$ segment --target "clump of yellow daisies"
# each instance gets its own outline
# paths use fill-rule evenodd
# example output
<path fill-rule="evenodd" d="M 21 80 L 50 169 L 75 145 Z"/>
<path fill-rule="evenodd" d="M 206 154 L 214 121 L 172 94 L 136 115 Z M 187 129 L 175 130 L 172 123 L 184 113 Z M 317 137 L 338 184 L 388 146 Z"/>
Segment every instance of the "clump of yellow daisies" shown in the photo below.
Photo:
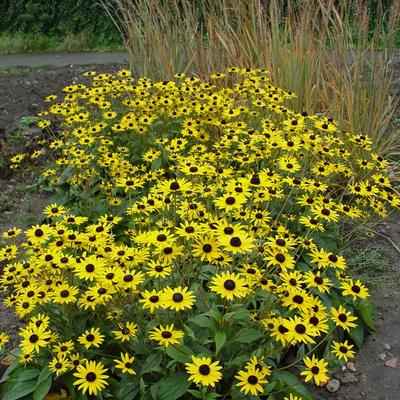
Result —
<path fill-rule="evenodd" d="M 51 203 L 44 211 L 45 220 L 23 232 L 16 227 L 2 233 L 0 260 L 6 262 L 0 282 L 6 297 L 4 303 L 27 322 L 20 332 L 20 352 L 10 378 L 27 368 L 47 368 L 54 383 L 90 395 L 129 399 L 152 398 L 178 399 L 261 396 L 297 400 L 313 398 L 299 381 L 323 385 L 329 380 L 330 371 L 349 361 L 362 342 L 364 328 L 373 329 L 373 319 L 367 287 L 346 273 L 346 261 L 336 246 L 333 235 L 343 222 L 358 224 L 375 215 L 384 216 L 400 202 L 388 179 L 388 162 L 371 151 L 371 140 L 363 135 L 341 131 L 333 119 L 295 112 L 284 104 L 295 96 L 271 84 L 266 71 L 231 67 L 205 81 L 178 73 L 174 82 L 152 82 L 146 78 L 134 79 L 126 70 L 113 74 L 84 73 L 93 83 L 66 86 L 63 97 L 49 96 L 51 104 L 39 126 L 50 130 L 53 118 L 61 129 L 59 137 L 48 144 L 56 159 L 44 172 L 47 182 L 60 193 L 66 191 L 65 204 Z M 12 158 L 13 169 L 23 160 L 22 156 Z"/>

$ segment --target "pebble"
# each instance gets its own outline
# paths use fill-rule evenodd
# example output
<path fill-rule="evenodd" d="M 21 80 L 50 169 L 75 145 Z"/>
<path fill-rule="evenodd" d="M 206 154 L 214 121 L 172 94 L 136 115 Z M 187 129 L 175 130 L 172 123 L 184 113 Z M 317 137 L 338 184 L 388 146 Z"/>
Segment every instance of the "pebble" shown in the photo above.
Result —
<path fill-rule="evenodd" d="M 388 344 L 384 344 L 385 351 L 386 350 L 390 350 L 391 348 L 392 347 Z"/>
<path fill-rule="evenodd" d="M 382 353 L 381 352 L 378 356 L 378 357 L 381 361 L 385 361 L 386 359 L 386 354 Z"/>
<path fill-rule="evenodd" d="M 326 388 L 329 392 L 333 393 L 338 391 L 340 387 L 340 381 L 337 379 L 332 379 L 327 383 Z"/>
<path fill-rule="evenodd" d="M 357 370 L 354 363 L 350 361 L 351 362 L 348 362 L 346 366 L 349 371 L 352 372 L 356 372 Z"/>
<path fill-rule="evenodd" d="M 341 383 L 346 384 L 354 383 L 358 382 L 358 379 L 356 375 L 352 373 L 346 372 L 342 374 L 341 375 L 339 379 L 340 379 Z"/>

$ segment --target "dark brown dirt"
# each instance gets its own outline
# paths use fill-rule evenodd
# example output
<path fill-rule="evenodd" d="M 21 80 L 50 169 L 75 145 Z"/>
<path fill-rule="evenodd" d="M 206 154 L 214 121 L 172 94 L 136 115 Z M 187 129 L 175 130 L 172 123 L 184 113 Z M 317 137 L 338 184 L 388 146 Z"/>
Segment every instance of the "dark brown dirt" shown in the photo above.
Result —
<path fill-rule="evenodd" d="M 400 287 L 393 284 L 389 286 L 385 286 L 374 290 L 373 295 L 377 310 L 377 332 L 367 337 L 366 342 L 354 361 L 357 383 L 343 384 L 336 393 L 330 393 L 325 389 L 318 389 L 315 393 L 316 400 L 400 400 Z M 9 142 L 8 135 L 19 128 L 21 117 L 35 115 L 44 105 L 43 98 L 50 94 L 57 93 L 66 85 L 78 80 L 82 81 L 81 75 L 83 71 L 94 69 L 100 72 L 113 72 L 125 66 L 121 64 L 103 65 L 71 66 L 56 67 L 52 66 L 31 68 L 19 67 L 0 71 L 0 147 L 0 157 L 8 157 L 14 146 Z M 9 173 L 0 165 L 0 232 L 16 224 L 25 228 L 31 224 L 30 218 L 36 222 L 48 198 L 48 194 L 32 190 L 27 194 L 24 188 L 33 181 L 36 173 L 34 169 L 30 171 Z M 398 214 L 389 218 L 387 222 L 378 226 L 376 230 L 387 235 L 400 247 L 400 219 Z M 15 336 L 19 324 L 13 314 L 0 304 L 0 328 Z M 367 244 L 368 246 L 384 241 L 394 262 L 390 272 L 397 275 L 400 271 L 400 253 L 385 239 L 377 237 Z M 399 356 L 398 368 L 391 368 L 384 366 L 385 361 Z M 9 207 L 2 207 L 4 199 L 10 199 Z M 396 72 L 398 78 L 400 69 L 400 62 L 398 59 Z M 391 281 L 383 276 L 381 281 Z M 394 95 L 398 94 L 394 89 Z"/>

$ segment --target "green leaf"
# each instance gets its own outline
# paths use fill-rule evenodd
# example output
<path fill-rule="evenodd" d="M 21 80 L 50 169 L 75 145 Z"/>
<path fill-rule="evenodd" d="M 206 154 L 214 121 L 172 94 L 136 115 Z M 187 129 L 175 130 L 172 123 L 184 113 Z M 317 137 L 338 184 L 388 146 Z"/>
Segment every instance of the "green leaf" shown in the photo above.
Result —
<path fill-rule="evenodd" d="M 28 366 L 28 367 L 19 368 L 14 371 L 13 372 L 10 376 L 10 379 L 22 382 L 23 381 L 27 381 L 37 377 L 38 376 L 40 371 L 36 368 Z"/>
<path fill-rule="evenodd" d="M 249 310 L 245 309 L 239 309 L 239 310 L 224 314 L 223 320 L 231 320 L 229 319 L 236 320 L 245 320 L 249 319 L 250 314 Z"/>
<path fill-rule="evenodd" d="M 350 336 L 359 348 L 361 347 L 364 339 L 364 325 L 361 323 L 360 322 L 357 326 L 357 327 L 350 329 L 349 334 L 351 335 Z"/>
<path fill-rule="evenodd" d="M 52 382 L 52 378 L 51 374 L 39 382 L 39 379 L 33 394 L 33 400 L 43 400 L 50 390 Z"/>
<path fill-rule="evenodd" d="M 186 346 L 181 344 L 182 345 L 172 346 L 172 345 L 167 347 L 166 349 L 166 353 L 172 358 L 176 361 L 180 362 L 181 363 L 190 362 L 191 360 L 191 356 L 193 352 L 190 348 Z"/>
<path fill-rule="evenodd" d="M 185 394 L 190 387 L 191 383 L 188 379 L 188 375 L 183 372 L 176 372 L 162 381 L 157 392 L 159 400 L 174 400 L 178 399 Z"/>
<path fill-rule="evenodd" d="M 225 332 L 219 331 L 215 333 L 215 341 L 216 347 L 215 354 L 218 354 L 221 349 L 225 343 L 227 337 Z"/>
<path fill-rule="evenodd" d="M 151 169 L 152 171 L 156 170 L 160 168 L 162 164 L 162 160 L 163 161 L 161 156 L 152 161 L 151 165 Z"/>
<path fill-rule="evenodd" d="M 296 376 L 291 373 L 287 371 L 283 371 L 275 370 L 273 372 L 271 381 L 277 380 L 277 381 L 281 382 L 281 389 L 287 393 L 294 394 L 300 396 L 304 400 L 313 400 L 313 396 L 307 389 L 299 380 Z"/>
<path fill-rule="evenodd" d="M 40 383 L 48 378 L 53 373 L 47 368 L 49 367 L 44 367 L 46 368 L 42 369 L 38 377 L 38 383 Z"/>
<path fill-rule="evenodd" d="M 17 369 L 22 367 L 18 360 L 18 359 L 12 363 L 7 369 L 3 375 L 0 381 L 0 383 L 2 383 L 9 379 L 12 372 Z"/>
<path fill-rule="evenodd" d="M 197 390 L 188 390 L 188 394 L 189 393 L 196 398 L 201 399 L 203 399 L 203 395 L 201 391 Z"/>
<path fill-rule="evenodd" d="M 141 374 L 145 374 L 151 372 L 157 372 L 160 370 L 159 366 L 162 360 L 163 356 L 164 355 L 160 352 L 155 352 L 157 353 L 152 353 L 148 356 L 144 362 L 142 367 Z"/>
<path fill-rule="evenodd" d="M 357 310 L 358 310 L 366 326 L 372 331 L 376 331 L 375 318 L 375 307 L 373 303 L 369 300 L 368 299 L 366 300 L 360 301 L 359 305 L 357 306 Z"/>
<path fill-rule="evenodd" d="M 210 320 L 206 315 L 202 314 L 200 314 L 188 320 L 188 322 L 191 322 L 201 327 L 211 328 L 212 326 L 212 324 Z"/>
<path fill-rule="evenodd" d="M 261 332 L 255 329 L 251 328 L 243 328 L 236 334 L 233 340 L 234 341 L 241 343 L 250 343 L 264 336 L 265 335 Z"/>
<path fill-rule="evenodd" d="M 18 381 L 13 379 L 8 379 L 3 388 L 2 395 L 2 400 L 16 400 L 21 398 L 33 392 L 35 389 L 37 383 L 36 379 L 22 381 Z"/>

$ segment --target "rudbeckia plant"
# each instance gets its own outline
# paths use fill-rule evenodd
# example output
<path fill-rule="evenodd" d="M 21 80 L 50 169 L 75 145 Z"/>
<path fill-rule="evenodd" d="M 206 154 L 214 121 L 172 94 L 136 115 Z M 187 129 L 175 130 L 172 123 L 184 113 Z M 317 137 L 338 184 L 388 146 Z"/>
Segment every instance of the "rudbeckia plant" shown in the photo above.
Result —
<path fill-rule="evenodd" d="M 56 120 L 58 137 L 47 144 L 56 159 L 46 167 L 41 182 L 56 191 L 56 199 L 44 211 L 44 220 L 23 232 L 17 228 L 3 233 L 0 259 L 6 263 L 0 280 L 6 304 L 25 322 L 13 363 L 2 378 L 4 395 L 11 398 L 22 384 L 27 394 L 41 400 L 52 386 L 65 389 L 73 399 L 95 398 L 172 400 L 181 399 L 239 399 L 266 396 L 270 399 L 313 399 L 304 382 L 324 385 L 332 373 L 355 355 L 362 343 L 365 330 L 374 330 L 372 306 L 367 287 L 356 277 L 349 276 L 345 259 L 337 243 L 337 233 L 343 225 L 359 226 L 369 219 L 383 217 L 400 205 L 400 199 L 390 185 L 387 161 L 371 150 L 371 140 L 361 133 L 342 132 L 338 121 L 293 110 L 287 104 L 296 96 L 273 85 L 266 70 L 230 68 L 205 80 L 178 74 L 175 81 L 161 82 L 131 77 L 128 70 L 113 74 L 85 73 L 88 83 L 66 86 L 63 98 L 53 96 L 49 108 L 41 113 L 41 127 L 50 131 Z M 25 157 L 12 158 L 14 169 Z M 8 337 L 0 335 L 0 346 L 4 346 Z"/>

